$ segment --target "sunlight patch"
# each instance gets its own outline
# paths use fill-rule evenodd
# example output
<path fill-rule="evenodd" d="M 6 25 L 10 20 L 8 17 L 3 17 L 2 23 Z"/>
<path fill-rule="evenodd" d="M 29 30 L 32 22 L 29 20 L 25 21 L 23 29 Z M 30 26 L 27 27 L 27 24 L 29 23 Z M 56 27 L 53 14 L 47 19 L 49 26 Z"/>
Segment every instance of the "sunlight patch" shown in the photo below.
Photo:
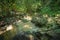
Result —
<path fill-rule="evenodd" d="M 11 25 L 9 25 L 6 30 L 9 31 L 7 30 L 12 30 L 13 28 L 13 26 Z"/>

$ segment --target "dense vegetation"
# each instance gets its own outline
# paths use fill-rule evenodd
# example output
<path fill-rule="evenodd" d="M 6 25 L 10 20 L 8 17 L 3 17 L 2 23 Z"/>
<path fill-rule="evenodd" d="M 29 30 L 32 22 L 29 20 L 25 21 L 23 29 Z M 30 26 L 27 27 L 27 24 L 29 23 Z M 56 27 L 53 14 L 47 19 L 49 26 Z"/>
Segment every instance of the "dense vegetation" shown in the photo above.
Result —
<path fill-rule="evenodd" d="M 60 6 L 59 3 L 60 5 L 60 0 L 0 0 L 0 40 L 60 40 Z M 10 26 L 12 25 L 13 27 L 13 29 L 9 30 L 6 31 L 6 29 Z M 1 30 L 3 32 L 1 35 Z"/>

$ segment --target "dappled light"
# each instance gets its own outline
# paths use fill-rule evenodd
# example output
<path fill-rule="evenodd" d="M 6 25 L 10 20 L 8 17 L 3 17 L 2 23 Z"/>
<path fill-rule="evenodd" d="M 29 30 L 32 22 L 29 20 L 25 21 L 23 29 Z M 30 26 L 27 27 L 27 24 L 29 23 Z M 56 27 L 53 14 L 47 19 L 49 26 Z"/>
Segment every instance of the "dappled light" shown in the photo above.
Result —
<path fill-rule="evenodd" d="M 33 28 L 28 25 L 24 25 L 24 28 L 28 29 L 31 28 L 31 29 Z"/>
<path fill-rule="evenodd" d="M 29 16 L 24 16 L 24 19 L 32 21 L 31 20 L 33 19 Z"/>
<path fill-rule="evenodd" d="M 52 18 L 48 18 L 48 23 L 51 23 L 53 21 Z"/>
<path fill-rule="evenodd" d="M 60 40 L 60 6 L 59 3 L 60 5 L 60 0 L 0 0 L 0 40 Z"/>
<path fill-rule="evenodd" d="M 8 31 L 13 29 L 13 27 L 14 26 L 10 25 L 5 29 Z"/>

